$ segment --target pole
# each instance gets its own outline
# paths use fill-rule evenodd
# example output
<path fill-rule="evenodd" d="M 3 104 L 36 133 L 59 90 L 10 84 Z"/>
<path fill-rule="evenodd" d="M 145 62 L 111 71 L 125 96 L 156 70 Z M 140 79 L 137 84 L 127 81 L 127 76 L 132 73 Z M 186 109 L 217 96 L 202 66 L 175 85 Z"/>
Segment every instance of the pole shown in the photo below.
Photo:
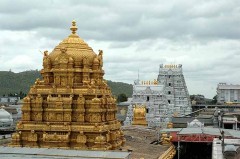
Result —
<path fill-rule="evenodd" d="M 178 135 L 178 149 L 177 147 L 178 151 L 178 159 L 180 159 L 180 140 Z"/>
<path fill-rule="evenodd" d="M 225 146 L 224 139 L 225 138 L 224 133 L 225 133 L 222 129 L 221 135 L 222 133 L 222 153 L 224 153 Z"/>

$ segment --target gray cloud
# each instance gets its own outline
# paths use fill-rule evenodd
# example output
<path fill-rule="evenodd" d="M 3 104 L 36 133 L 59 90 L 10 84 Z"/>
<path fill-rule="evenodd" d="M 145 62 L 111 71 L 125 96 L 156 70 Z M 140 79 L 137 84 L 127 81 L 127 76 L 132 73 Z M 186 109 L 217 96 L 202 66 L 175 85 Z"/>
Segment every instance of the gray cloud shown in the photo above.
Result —
<path fill-rule="evenodd" d="M 189 38 L 214 39 L 218 38 L 229 39 L 239 39 L 240 35 L 239 25 L 240 11 L 240 1 L 234 0 L 230 2 L 226 0 L 217 1 L 179 1 L 175 2 L 161 1 L 153 1 L 150 3 L 147 1 L 122 1 L 118 3 L 114 1 L 66 1 L 60 3 L 59 1 L 45 1 L 43 4 L 42 1 L 21 1 L 12 2 L 6 1 L 1 1 L 0 13 L 0 19 L 5 22 L 0 26 L 1 29 L 12 30 L 38 30 L 42 36 L 47 36 L 51 38 L 59 38 L 61 34 L 54 34 L 54 30 L 49 36 L 49 30 L 53 30 L 57 29 L 62 30 L 62 35 L 66 34 L 65 28 L 67 27 L 72 19 L 77 19 L 80 29 L 79 34 L 85 39 L 90 39 L 110 41 L 134 41 L 144 39 L 154 39 L 158 38 L 175 39 Z"/>
<path fill-rule="evenodd" d="M 108 0 L 104 1 L 88 0 L 84 1 L 72 0 L 68 1 L 48 0 L 44 1 L 38 0 L 33 1 L 19 0 L 12 1 L 2 0 L 0 3 L 0 17 L 1 21 L 0 30 L 0 54 L 1 70 L 7 70 L 11 69 L 16 72 L 25 70 L 36 69 L 41 69 L 42 65 L 42 55 L 39 51 L 47 50 L 51 51 L 59 42 L 70 34 L 69 28 L 73 19 L 77 20 L 78 30 L 78 34 L 95 50 L 104 49 L 104 68 L 106 73 L 105 78 L 110 80 L 131 83 L 137 78 L 138 69 L 142 80 L 151 80 L 157 78 L 159 63 L 169 64 L 183 64 L 183 68 L 190 94 L 202 93 L 208 97 L 213 97 L 216 92 L 216 87 L 218 82 L 239 83 L 240 75 L 238 64 L 240 60 L 240 28 L 240 1 L 236 0 L 205 0 L 201 1 L 193 0 L 185 0 L 175 1 L 163 0 L 159 1 L 155 0 L 151 1 L 151 4 L 148 0 L 118 1 Z"/>

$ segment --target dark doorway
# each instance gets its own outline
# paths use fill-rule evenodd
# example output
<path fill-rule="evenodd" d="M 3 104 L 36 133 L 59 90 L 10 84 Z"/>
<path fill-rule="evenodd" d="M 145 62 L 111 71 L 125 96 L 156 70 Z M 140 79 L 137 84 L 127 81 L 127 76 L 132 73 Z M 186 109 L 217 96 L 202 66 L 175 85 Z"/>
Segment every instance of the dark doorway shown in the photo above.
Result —
<path fill-rule="evenodd" d="M 233 129 L 233 124 L 224 124 L 224 128 L 227 129 Z"/>
<path fill-rule="evenodd" d="M 184 142 L 180 142 L 180 159 L 211 159 L 212 157 L 212 143 L 202 143 Z M 175 157 L 174 155 L 174 159 L 178 159 L 178 151 L 177 151 Z M 176 148 L 177 149 L 178 143 L 174 143 L 174 144 Z"/>

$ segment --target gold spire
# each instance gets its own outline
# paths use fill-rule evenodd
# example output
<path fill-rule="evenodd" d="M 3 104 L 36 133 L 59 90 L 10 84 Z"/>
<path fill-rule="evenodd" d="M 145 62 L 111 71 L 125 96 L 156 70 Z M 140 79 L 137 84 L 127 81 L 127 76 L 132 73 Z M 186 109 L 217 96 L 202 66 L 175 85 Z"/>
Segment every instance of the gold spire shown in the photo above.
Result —
<path fill-rule="evenodd" d="M 76 21 L 74 19 L 72 22 L 72 27 L 71 25 L 70 29 L 72 32 L 72 34 L 75 34 L 77 30 L 78 29 L 76 25 Z"/>

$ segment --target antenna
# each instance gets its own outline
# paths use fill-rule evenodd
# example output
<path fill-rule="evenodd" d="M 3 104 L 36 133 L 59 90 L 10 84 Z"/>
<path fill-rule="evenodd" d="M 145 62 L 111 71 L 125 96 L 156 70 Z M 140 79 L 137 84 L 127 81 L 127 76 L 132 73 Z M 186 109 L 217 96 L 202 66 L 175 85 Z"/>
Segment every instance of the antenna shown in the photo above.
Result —
<path fill-rule="evenodd" d="M 139 68 L 138 70 L 138 82 L 139 80 Z"/>

